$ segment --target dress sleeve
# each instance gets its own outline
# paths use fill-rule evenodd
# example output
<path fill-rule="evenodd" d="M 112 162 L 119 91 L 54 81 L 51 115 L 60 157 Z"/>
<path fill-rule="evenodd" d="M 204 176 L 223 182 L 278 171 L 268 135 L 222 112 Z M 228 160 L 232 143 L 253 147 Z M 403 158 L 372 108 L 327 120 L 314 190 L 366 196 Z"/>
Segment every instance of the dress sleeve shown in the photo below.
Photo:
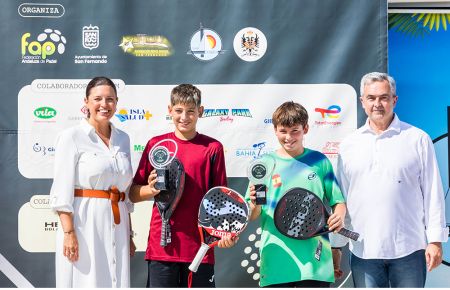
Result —
<path fill-rule="evenodd" d="M 428 243 L 433 242 L 447 242 L 449 230 L 446 225 L 445 216 L 445 204 L 442 183 L 432 142 L 428 135 L 427 135 L 422 138 L 421 150 L 422 148 L 421 157 L 421 174 L 420 178 L 421 182 L 421 186 L 424 202 L 424 209 L 426 233 Z"/>
<path fill-rule="evenodd" d="M 57 138 L 55 147 L 56 149 L 54 163 L 54 175 L 53 182 L 50 193 L 50 205 L 52 210 L 56 211 L 73 212 L 74 191 L 75 185 L 75 173 L 79 155 L 76 145 L 73 138 L 72 131 L 63 131 Z"/>

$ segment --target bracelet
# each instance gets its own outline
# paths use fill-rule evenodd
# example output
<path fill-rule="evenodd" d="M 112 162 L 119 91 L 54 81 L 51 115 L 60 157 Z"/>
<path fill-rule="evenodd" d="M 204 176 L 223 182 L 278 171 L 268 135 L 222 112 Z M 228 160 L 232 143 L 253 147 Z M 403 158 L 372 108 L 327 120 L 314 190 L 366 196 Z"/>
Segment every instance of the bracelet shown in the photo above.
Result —
<path fill-rule="evenodd" d="M 66 231 L 64 231 L 64 234 L 70 234 L 75 231 L 74 230 L 73 228 L 72 230 Z"/>

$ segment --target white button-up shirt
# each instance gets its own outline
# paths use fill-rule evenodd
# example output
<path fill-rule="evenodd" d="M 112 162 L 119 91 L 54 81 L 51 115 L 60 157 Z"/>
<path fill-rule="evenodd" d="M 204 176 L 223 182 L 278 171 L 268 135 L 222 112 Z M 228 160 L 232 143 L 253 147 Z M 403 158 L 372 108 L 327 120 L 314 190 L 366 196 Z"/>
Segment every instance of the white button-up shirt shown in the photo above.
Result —
<path fill-rule="evenodd" d="M 337 177 L 347 202 L 349 223 L 348 227 L 361 234 L 358 241 L 351 241 L 350 248 L 351 252 L 360 258 L 369 259 L 391 259 L 403 257 L 421 249 L 425 249 L 429 242 L 445 242 L 448 238 L 448 230 L 446 226 L 444 197 L 441 179 L 432 142 L 429 136 L 422 130 L 400 121 L 396 115 L 388 129 L 378 135 L 372 130 L 367 119 L 367 123 L 349 136 L 341 143 L 338 161 Z"/>
<path fill-rule="evenodd" d="M 85 189 L 108 190 L 114 185 L 123 193 L 128 190 L 132 180 L 132 172 L 130 154 L 130 144 L 128 135 L 117 129 L 111 124 L 111 135 L 109 147 L 102 141 L 93 127 L 84 119 L 80 125 L 65 130 L 59 134 L 56 143 L 54 178 L 51 190 L 51 208 L 56 211 L 72 212 L 75 232 L 78 240 L 79 250 L 79 260 L 73 263 L 63 256 L 63 243 L 64 235 L 60 227 L 57 232 L 56 253 L 56 287 L 87 287 L 92 288 L 105 287 L 109 288 L 122 287 L 130 287 L 130 274 L 129 261 L 130 257 L 129 242 L 129 236 L 130 232 L 128 214 L 133 208 L 127 197 L 126 202 L 119 202 L 120 224 L 115 225 L 111 207 L 111 200 L 103 198 L 90 198 L 74 197 L 74 188 Z"/>

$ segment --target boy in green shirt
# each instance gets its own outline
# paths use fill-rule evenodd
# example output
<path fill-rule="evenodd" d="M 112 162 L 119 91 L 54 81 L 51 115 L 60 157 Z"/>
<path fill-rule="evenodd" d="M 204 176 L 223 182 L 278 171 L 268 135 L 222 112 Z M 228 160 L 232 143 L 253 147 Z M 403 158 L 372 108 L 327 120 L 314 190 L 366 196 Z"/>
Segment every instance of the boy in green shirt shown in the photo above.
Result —
<path fill-rule="evenodd" d="M 338 185 L 330 162 L 325 155 L 319 152 L 303 147 L 303 137 L 308 131 L 308 114 L 305 108 L 299 104 L 291 101 L 284 103 L 274 111 L 272 119 L 276 136 L 281 146 L 278 150 L 270 153 L 276 162 L 275 169 L 267 188 L 267 203 L 263 205 L 256 205 L 255 201 L 256 197 L 255 186 L 251 184 L 245 198 L 250 201 L 252 212 L 250 219 L 254 220 L 261 215 L 261 226 L 262 230 L 260 252 L 260 287 L 329 287 L 334 280 L 333 260 L 328 234 L 304 240 L 297 240 L 283 235 L 276 229 L 273 218 L 276 205 L 285 192 L 294 187 L 301 187 L 312 191 L 321 199 L 325 198 L 333 209 L 333 213 L 327 221 L 330 230 L 337 231 L 342 228 L 346 211 L 344 198 Z M 322 249 L 318 259 L 315 255 L 321 243 Z"/>

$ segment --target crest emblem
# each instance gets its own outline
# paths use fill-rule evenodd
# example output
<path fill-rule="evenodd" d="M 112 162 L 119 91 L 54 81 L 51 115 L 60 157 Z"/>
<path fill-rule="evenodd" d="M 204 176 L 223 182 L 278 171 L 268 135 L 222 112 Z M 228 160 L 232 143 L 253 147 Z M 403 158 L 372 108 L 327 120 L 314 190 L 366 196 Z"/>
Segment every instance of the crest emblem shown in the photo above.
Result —
<path fill-rule="evenodd" d="M 91 50 L 97 48 L 99 45 L 99 27 L 90 25 L 88 26 L 84 26 L 82 30 L 82 43 L 84 48 Z"/>

